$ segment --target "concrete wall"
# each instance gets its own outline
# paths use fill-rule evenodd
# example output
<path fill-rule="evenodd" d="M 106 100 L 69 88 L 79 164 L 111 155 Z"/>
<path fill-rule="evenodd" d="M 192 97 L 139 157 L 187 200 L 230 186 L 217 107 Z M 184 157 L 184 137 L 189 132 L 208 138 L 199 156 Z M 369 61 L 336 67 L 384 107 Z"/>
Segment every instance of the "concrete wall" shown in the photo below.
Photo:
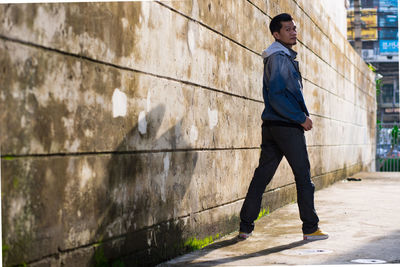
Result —
<path fill-rule="evenodd" d="M 327 0 L 320 0 L 322 7 L 326 12 L 326 13 L 330 18 L 332 21 L 336 26 L 341 34 L 345 36 L 347 35 L 347 9 L 350 5 L 350 1 L 348 0 L 341 0 L 337 1 Z"/>
<path fill-rule="evenodd" d="M 292 13 L 299 27 L 299 42 L 296 46 L 304 79 L 304 93 L 315 127 L 306 134 L 314 181 L 319 189 L 359 170 L 369 170 L 374 163 L 375 141 L 375 95 L 373 75 L 362 60 L 354 51 L 317 1 L 299 0 L 274 1 L 252 0 L 246 1 L 188 0 L 186 1 L 0 5 L 0 107 L 0 125 L 2 189 L 3 256 L 6 266 L 28 262 L 33 266 L 80 266 L 123 263 L 127 266 L 153 264 L 204 244 L 213 238 L 238 229 L 238 214 L 259 156 L 261 113 L 263 108 L 262 93 L 262 64 L 261 51 L 273 41 L 268 31 L 269 19 L 280 12 Z M 267 189 L 263 201 L 263 208 L 271 211 L 295 199 L 294 175 L 284 160 L 275 177 Z"/>

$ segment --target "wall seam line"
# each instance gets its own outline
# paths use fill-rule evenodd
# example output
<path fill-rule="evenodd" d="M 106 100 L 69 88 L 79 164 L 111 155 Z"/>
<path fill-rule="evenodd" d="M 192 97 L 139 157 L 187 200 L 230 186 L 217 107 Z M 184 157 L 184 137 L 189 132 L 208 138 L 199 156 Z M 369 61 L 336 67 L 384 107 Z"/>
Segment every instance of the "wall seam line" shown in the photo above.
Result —
<path fill-rule="evenodd" d="M 11 160 L 19 158 L 34 158 L 57 157 L 70 157 L 93 156 L 120 155 L 128 155 L 147 154 L 170 153 L 201 152 L 212 152 L 229 151 L 252 150 L 260 150 L 259 146 L 255 147 L 242 147 L 232 148 L 210 148 L 176 149 L 154 150 L 121 151 L 109 151 L 87 152 L 54 153 L 44 154 L 40 153 L 36 154 L 2 154 L 0 158 L 3 160 Z M 363 146 L 368 146 L 373 144 L 363 143 L 357 144 L 335 144 L 313 145 L 307 145 L 307 148 L 324 147 L 340 147 Z"/>
<path fill-rule="evenodd" d="M 232 38 L 216 30 L 204 23 L 181 12 L 159 1 L 155 1 L 155 2 L 168 9 L 194 22 L 199 24 L 205 28 L 223 37 L 241 47 L 255 54 L 256 55 L 261 56 L 261 54 L 249 48 Z"/>
<path fill-rule="evenodd" d="M 240 147 L 238 148 L 199 148 L 177 149 L 171 149 L 149 150 L 122 151 L 106 151 L 84 152 L 74 152 L 56 153 L 42 154 L 44 153 L 32 154 L 1 154 L 1 158 L 6 160 L 11 157 L 19 158 L 38 157 L 51 157 L 80 156 L 103 155 L 122 155 L 127 154 L 131 155 L 138 154 L 148 154 L 167 153 L 178 152 L 176 153 L 193 152 L 205 152 L 220 151 L 243 150 L 249 150 L 260 149 L 260 147 Z"/>
<path fill-rule="evenodd" d="M 191 86 L 201 88 L 206 90 L 215 92 L 238 98 L 247 100 L 258 103 L 264 103 L 263 101 L 252 98 L 245 96 L 236 94 L 218 89 L 188 81 L 152 73 L 141 70 L 123 66 L 108 62 L 73 53 L 45 46 L 22 40 L 15 38 L 5 36 L 0 34 L 0 39 L 6 41 L 40 49 L 50 52 L 58 53 L 63 55 L 72 57 L 98 64 L 107 66 L 126 71 L 134 72 L 158 78 L 173 81 L 179 83 L 185 84 Z"/>
<path fill-rule="evenodd" d="M 317 87 L 322 90 L 327 92 L 332 95 L 338 98 L 339 99 L 341 99 L 346 102 L 360 108 L 361 109 L 365 111 L 368 111 L 367 108 L 365 108 L 362 106 L 352 102 L 351 101 L 341 97 L 339 95 L 332 92 L 324 87 L 322 87 L 319 85 L 318 85 L 312 81 L 307 78 L 302 77 L 304 78 L 302 79 L 310 83 L 316 87 Z M 371 95 L 370 97 L 372 97 Z"/>

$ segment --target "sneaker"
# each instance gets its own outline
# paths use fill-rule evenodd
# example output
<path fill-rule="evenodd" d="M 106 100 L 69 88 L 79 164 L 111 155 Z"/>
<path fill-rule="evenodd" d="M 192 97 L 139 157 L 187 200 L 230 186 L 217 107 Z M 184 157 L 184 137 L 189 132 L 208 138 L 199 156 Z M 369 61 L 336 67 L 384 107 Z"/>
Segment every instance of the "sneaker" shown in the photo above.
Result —
<path fill-rule="evenodd" d="M 318 228 L 314 233 L 308 234 L 304 234 L 303 236 L 303 240 L 319 240 L 328 239 L 329 236 L 328 233 L 324 232 L 320 229 Z"/>
<path fill-rule="evenodd" d="M 251 236 L 252 234 L 253 233 L 239 232 L 238 239 L 241 240 L 245 240 Z"/>

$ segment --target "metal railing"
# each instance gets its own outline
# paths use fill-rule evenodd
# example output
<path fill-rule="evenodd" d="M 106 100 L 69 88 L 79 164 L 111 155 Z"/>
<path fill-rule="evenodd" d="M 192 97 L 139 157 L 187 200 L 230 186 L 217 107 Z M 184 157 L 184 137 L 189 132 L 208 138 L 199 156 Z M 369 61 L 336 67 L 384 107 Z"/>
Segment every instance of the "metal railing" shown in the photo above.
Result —
<path fill-rule="evenodd" d="M 397 124 L 382 123 L 377 125 L 377 135 L 376 166 L 376 170 L 382 172 L 400 172 L 400 140 L 399 125 Z"/>

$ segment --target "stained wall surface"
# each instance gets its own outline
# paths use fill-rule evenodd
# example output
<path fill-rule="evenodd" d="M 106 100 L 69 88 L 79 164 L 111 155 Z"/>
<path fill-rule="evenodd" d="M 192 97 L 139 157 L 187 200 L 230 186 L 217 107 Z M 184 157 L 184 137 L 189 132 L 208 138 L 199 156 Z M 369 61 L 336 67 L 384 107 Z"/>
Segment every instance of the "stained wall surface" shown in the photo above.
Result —
<path fill-rule="evenodd" d="M 0 4 L 0 119 L 3 257 L 6 266 L 27 263 L 33 266 L 85 266 L 107 264 L 144 265 L 157 263 L 183 252 L 200 247 L 214 239 L 238 228 L 238 215 L 259 156 L 261 113 L 263 109 L 262 88 L 263 61 L 260 53 L 273 41 L 268 29 L 270 18 L 282 12 L 292 13 L 297 23 L 299 42 L 295 47 L 304 79 L 304 94 L 314 125 L 313 130 L 306 133 L 312 178 L 319 189 L 360 170 L 371 170 L 375 156 L 375 90 L 374 75 L 352 48 L 318 1 L 298 0 L 273 1 L 254 0 L 222 1 L 216 0 L 188 1 L 27 4 Z M 270 211 L 296 199 L 293 175 L 284 159 L 263 198 L 263 209 Z"/>

